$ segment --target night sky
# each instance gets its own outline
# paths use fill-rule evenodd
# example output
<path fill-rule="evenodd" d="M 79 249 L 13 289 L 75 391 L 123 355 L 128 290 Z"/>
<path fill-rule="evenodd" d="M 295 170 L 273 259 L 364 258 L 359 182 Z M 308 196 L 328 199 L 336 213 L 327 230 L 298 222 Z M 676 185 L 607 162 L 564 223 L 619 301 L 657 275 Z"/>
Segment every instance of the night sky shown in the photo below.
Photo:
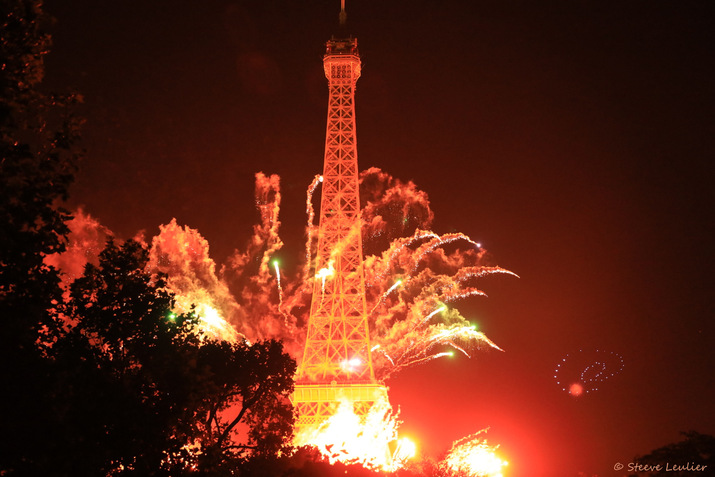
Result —
<path fill-rule="evenodd" d="M 585 475 L 622 476 L 613 466 L 680 438 L 680 430 L 715 434 L 715 330 L 712 286 L 715 131 L 715 2 L 708 0 L 595 1 L 591 0 L 396 1 L 348 0 L 348 33 L 357 36 L 364 69 L 356 95 L 360 169 L 376 166 L 428 192 L 438 233 L 464 232 L 490 251 L 496 263 L 521 277 L 491 277 L 479 283 L 490 298 L 472 298 L 456 306 L 504 350 L 442 360 L 406 371 L 387 382 L 392 403 L 401 407 L 402 433 L 417 440 L 423 453 L 434 456 L 448 449 L 452 441 L 490 425 L 489 443 L 500 443 L 511 476 L 550 477 Z M 47 57 L 47 87 L 79 90 L 84 96 L 86 156 L 71 199 L 124 239 L 143 229 L 150 236 L 172 219 L 196 229 L 210 242 L 212 257 L 219 263 L 248 240 L 258 215 L 253 204 L 254 172 L 277 173 L 282 177 L 284 258 L 302 253 L 306 187 L 322 167 L 328 87 L 322 69 L 324 44 L 337 29 L 338 0 L 280 2 L 211 0 L 201 2 L 49 0 L 45 8 L 55 16 L 52 53 Z M 576 398 L 561 390 L 553 376 L 557 364 L 565 357 L 588 360 L 597 350 L 622 356 L 625 368 L 593 392 Z"/>

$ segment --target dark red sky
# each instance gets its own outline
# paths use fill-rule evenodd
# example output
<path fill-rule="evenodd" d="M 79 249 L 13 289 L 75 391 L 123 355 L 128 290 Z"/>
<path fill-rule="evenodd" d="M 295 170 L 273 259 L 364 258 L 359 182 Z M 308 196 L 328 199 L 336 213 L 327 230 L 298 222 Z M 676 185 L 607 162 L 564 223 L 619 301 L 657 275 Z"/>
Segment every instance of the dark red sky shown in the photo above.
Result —
<path fill-rule="evenodd" d="M 388 382 L 393 403 L 402 407 L 403 432 L 414 436 L 428 454 L 446 450 L 453 440 L 490 425 L 490 442 L 501 443 L 512 476 L 551 477 L 586 475 L 621 476 L 612 466 L 674 440 L 686 429 L 715 435 L 715 365 L 712 284 L 715 133 L 715 3 L 708 0 L 593 1 L 589 0 L 399 1 L 348 1 L 349 32 L 358 37 L 364 67 L 356 94 L 360 168 L 376 166 L 427 191 L 436 215 L 435 232 L 464 232 L 490 250 L 498 264 L 519 274 L 521 279 L 493 278 L 481 285 L 491 297 L 466 301 L 458 307 L 505 350 L 413 368 Z M 142 228 L 152 235 L 173 218 L 202 232 L 218 262 L 247 241 L 257 215 L 252 205 L 254 172 L 280 173 L 283 187 L 282 232 L 290 250 L 301 250 L 305 189 L 322 167 L 327 89 L 321 62 L 325 42 L 335 30 L 339 1 L 237 2 L 222 0 L 184 3 L 165 0 L 109 2 L 49 0 L 46 8 L 57 17 L 46 79 L 54 89 L 72 87 L 85 94 L 87 156 L 72 199 L 121 236 L 129 237 Z M 622 354 L 625 369 L 594 392 L 576 399 L 561 391 L 552 376 L 560 359 L 581 349 Z"/>

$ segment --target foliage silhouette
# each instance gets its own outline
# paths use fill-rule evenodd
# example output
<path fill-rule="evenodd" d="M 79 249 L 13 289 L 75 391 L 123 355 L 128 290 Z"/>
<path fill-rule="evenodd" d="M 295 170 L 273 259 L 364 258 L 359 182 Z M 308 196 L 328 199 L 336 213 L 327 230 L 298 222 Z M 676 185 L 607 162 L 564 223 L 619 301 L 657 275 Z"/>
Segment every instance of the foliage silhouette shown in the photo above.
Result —
<path fill-rule="evenodd" d="M 273 455 L 284 447 L 292 432 L 293 415 L 287 396 L 292 390 L 295 364 L 278 342 L 238 343 L 218 342 L 205 337 L 198 331 L 196 314 L 176 315 L 171 311 L 172 298 L 164 289 L 162 280 L 147 273 L 148 251 L 137 242 L 128 241 L 119 247 L 111 240 L 100 256 L 99 267 L 88 265 L 84 275 L 73 283 L 66 311 L 69 329 L 58 337 L 51 351 L 55 361 L 64 372 L 62 389 L 74 391 L 68 395 L 60 391 L 55 401 L 65 403 L 66 419 L 77 429 L 64 442 L 80 438 L 71 447 L 84 447 L 80 455 L 91 455 L 96 461 L 90 466 L 104 474 L 120 472 L 124 475 L 180 475 L 191 470 L 192 475 L 230 473 L 253 455 Z M 240 428 L 244 431 L 240 437 L 235 431 Z"/>
<path fill-rule="evenodd" d="M 49 391 L 55 370 L 44 357 L 43 335 L 59 326 L 56 309 L 62 298 L 57 271 L 44 264 L 44 256 L 63 250 L 69 214 L 54 205 L 67 197 L 81 153 L 77 146 L 79 121 L 73 114 L 73 104 L 81 98 L 74 96 L 64 97 L 43 93 L 39 87 L 44 74 L 44 58 L 49 46 L 49 36 L 42 30 L 47 20 L 39 1 L 0 0 L 0 56 L 3 66 L 0 70 L 0 315 L 4 332 L 0 333 L 0 374 L 3 378 L 3 388 L 0 394 L 0 428 L 6 437 L 0 457 L 0 472 L 32 473 L 31 468 L 48 457 L 45 448 L 55 437 L 55 428 L 47 428 L 53 417 Z"/>
<path fill-rule="evenodd" d="M 697 475 L 705 477 L 715 476 L 715 437 L 699 433 L 695 431 L 681 432 L 684 437 L 681 441 L 667 445 L 652 451 L 647 455 L 636 457 L 633 463 L 645 466 L 649 470 L 629 474 L 633 477 L 644 476 L 668 476 L 675 477 Z M 687 469 L 688 463 L 693 470 Z M 694 471 L 697 466 L 701 467 Z M 660 466 L 660 470 L 655 469 Z"/>
<path fill-rule="evenodd" d="M 0 399 L 0 428 L 5 436 L 0 454 L 0 475 L 35 475 L 52 476 L 233 474 L 253 456 L 269 459 L 283 447 L 292 430 L 292 412 L 286 397 L 291 391 L 295 364 L 283 351 L 279 342 L 222 344 L 201 336 L 196 327 L 197 318 L 191 314 L 178 316 L 171 314 L 172 298 L 162 287 L 162 279 L 145 273 L 147 250 L 132 240 L 118 246 L 110 240 L 97 267 L 89 266 L 65 297 L 58 271 L 44 262 L 48 256 L 64 251 L 70 214 L 59 205 L 67 199 L 82 153 L 78 146 L 80 121 L 74 114 L 74 105 L 82 99 L 77 95 L 61 96 L 42 92 L 41 85 L 50 39 L 44 28 L 50 23 L 40 0 L 0 0 L 0 213 L 0 316 L 3 328 L 0 338 L 0 372 L 4 378 Z"/>

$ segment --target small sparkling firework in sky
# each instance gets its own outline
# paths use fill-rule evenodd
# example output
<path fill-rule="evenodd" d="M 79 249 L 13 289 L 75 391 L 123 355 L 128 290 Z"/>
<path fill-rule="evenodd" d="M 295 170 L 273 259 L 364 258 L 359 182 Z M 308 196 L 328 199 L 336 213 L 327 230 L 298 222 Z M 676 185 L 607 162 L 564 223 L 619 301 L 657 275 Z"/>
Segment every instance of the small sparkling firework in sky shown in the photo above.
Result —
<path fill-rule="evenodd" d="M 600 384 L 620 373 L 624 367 L 624 361 L 621 355 L 612 351 L 605 351 L 596 349 L 591 351 L 581 350 L 575 353 L 567 354 L 557 365 L 554 371 L 554 378 L 563 391 L 575 397 L 594 392 L 599 389 Z"/>

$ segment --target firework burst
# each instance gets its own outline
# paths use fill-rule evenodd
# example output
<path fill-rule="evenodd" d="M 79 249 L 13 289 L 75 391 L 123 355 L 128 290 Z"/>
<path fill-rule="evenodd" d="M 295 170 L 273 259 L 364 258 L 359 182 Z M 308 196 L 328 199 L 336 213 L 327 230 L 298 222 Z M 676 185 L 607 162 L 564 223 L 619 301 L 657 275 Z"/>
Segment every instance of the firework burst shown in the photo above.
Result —
<path fill-rule="evenodd" d="M 483 279 L 496 274 L 517 275 L 491 263 L 486 249 L 462 233 L 438 234 L 429 230 L 433 216 L 427 195 L 410 182 L 405 184 L 374 167 L 361 174 L 362 212 L 362 238 L 366 255 L 363 263 L 373 366 L 376 379 L 383 381 L 405 368 L 459 353 L 469 357 L 478 349 L 499 347 L 455 309 L 456 301 L 473 296 L 487 296 L 480 286 Z M 298 359 L 302 350 L 315 280 L 325 281 L 331 274 L 331 266 L 316 271 L 312 260 L 316 249 L 313 196 L 321 181 L 317 175 L 308 188 L 306 199 L 307 226 L 304 260 L 292 274 L 281 268 L 276 256 L 283 246 L 279 233 L 280 181 L 278 176 L 257 173 L 255 201 L 261 221 L 253 227 L 253 235 L 243 250 L 237 250 L 220 269 L 210 257 L 208 242 L 195 230 L 172 221 L 160 227 L 159 234 L 151 239 L 149 271 L 166 275 L 166 287 L 175 295 L 176 312 L 197 312 L 204 333 L 219 339 L 254 341 L 279 338 L 288 352 Z M 359 423 L 349 403 L 339 406 L 336 416 L 311 435 L 298 436 L 295 444 L 314 443 L 328 460 L 358 463 L 372 469 L 395 470 L 414 453 L 414 445 L 397 437 L 398 420 L 388 403 L 376 404 L 368 417 Z M 462 468 L 455 464 L 466 453 L 478 462 L 491 448 L 471 437 L 453 449 L 446 464 L 451 469 Z M 82 237 L 85 228 L 79 222 L 71 239 L 80 245 L 69 250 L 100 250 L 96 224 Z M 75 254 L 56 258 L 56 263 L 70 262 Z M 499 473 L 467 473 L 497 477 Z M 78 214 L 78 219 L 87 223 L 87 217 Z M 93 257 L 81 254 L 85 262 Z"/>
<path fill-rule="evenodd" d="M 483 278 L 499 274 L 517 276 L 508 270 L 490 264 L 488 252 L 478 243 L 462 233 L 438 234 L 429 230 L 433 217 L 428 197 L 411 182 L 403 183 L 375 167 L 361 173 L 362 231 L 365 250 L 372 250 L 364 259 L 368 316 L 376 379 L 385 380 L 404 368 L 459 353 L 469 356 L 480 348 L 501 349 L 455 309 L 456 302 L 471 296 L 487 296 L 480 286 Z M 150 271 L 167 274 L 167 288 L 176 295 L 176 312 L 187 312 L 194 307 L 207 334 L 225 340 L 245 339 L 252 341 L 274 338 L 282 339 L 286 348 L 297 360 L 303 345 L 314 280 L 325 280 L 330 269 L 311 269 L 315 246 L 313 195 L 322 181 L 317 174 L 307 189 L 306 200 L 307 216 L 305 258 L 293 275 L 284 273 L 274 256 L 283 248 L 279 217 L 281 198 L 279 176 L 256 173 L 256 202 L 260 220 L 245 248 L 237 250 L 220 269 L 209 256 L 209 244 L 198 231 L 173 221 L 160 227 L 159 233 L 150 241 Z M 72 230 L 70 253 L 51 259 L 73 273 L 101 250 L 102 240 L 112 233 L 79 211 Z"/>

